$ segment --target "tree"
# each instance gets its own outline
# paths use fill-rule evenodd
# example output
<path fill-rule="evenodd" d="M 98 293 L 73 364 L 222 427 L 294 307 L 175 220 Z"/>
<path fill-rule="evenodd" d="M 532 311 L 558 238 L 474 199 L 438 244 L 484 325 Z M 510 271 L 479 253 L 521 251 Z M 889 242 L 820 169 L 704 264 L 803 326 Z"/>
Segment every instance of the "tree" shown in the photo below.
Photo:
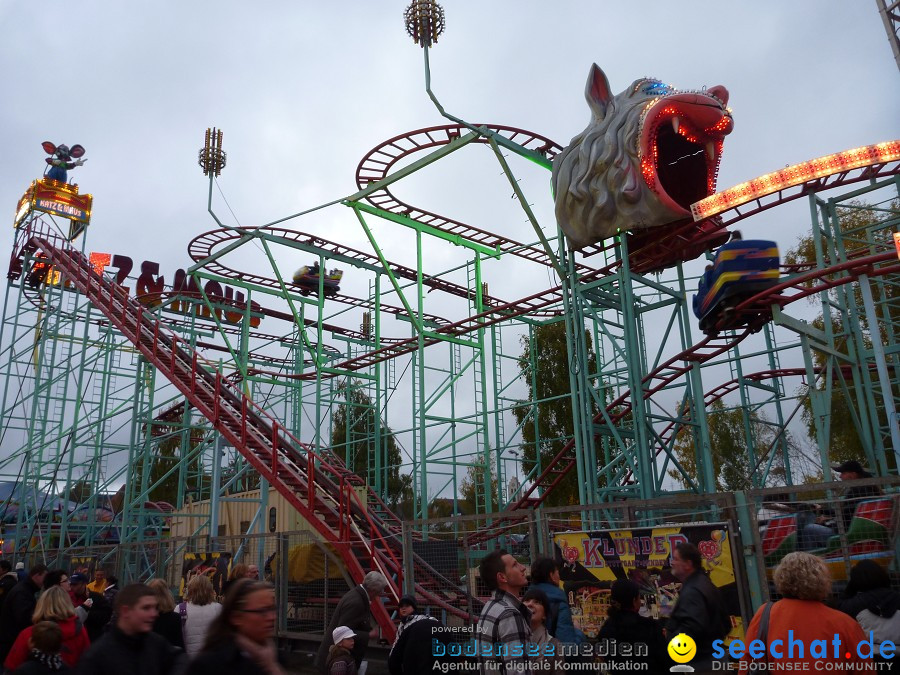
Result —
<path fill-rule="evenodd" d="M 574 437 L 574 430 L 571 388 L 569 377 L 570 365 L 565 323 L 559 322 L 536 327 L 532 337 L 522 336 L 523 350 L 518 362 L 521 377 L 525 380 L 528 391 L 528 399 L 517 402 L 512 412 L 522 432 L 522 467 L 527 476 L 534 468 L 539 458 L 541 470 L 545 469 L 559 452 Z M 579 500 L 578 477 L 576 471 L 570 471 L 546 499 L 547 506 L 577 504 Z M 588 372 L 594 373 L 597 369 L 590 333 L 585 331 L 588 359 Z M 592 418 L 600 411 L 595 405 L 591 412 Z M 597 457 L 602 456 L 598 449 Z"/>
<path fill-rule="evenodd" d="M 849 401 L 841 384 L 843 378 L 840 368 L 841 364 L 824 352 L 813 350 L 814 365 L 826 374 L 816 380 L 816 389 L 822 392 L 831 384 L 830 408 L 826 413 L 830 417 L 829 456 L 833 462 L 866 457 L 864 445 L 854 421 L 856 391 L 849 377 L 845 381 L 850 396 Z M 888 209 L 876 209 L 871 205 L 855 201 L 837 210 L 841 242 L 848 258 L 870 254 L 874 250 L 893 249 L 892 233 L 894 228 L 890 225 L 900 210 L 900 203 L 894 201 Z M 880 312 L 876 336 L 872 334 L 871 318 L 864 312 L 859 316 L 862 344 L 857 344 L 856 349 L 871 350 L 873 338 L 886 343 L 889 339 L 888 329 L 900 322 L 900 308 L 894 299 L 895 285 L 891 283 L 877 283 L 871 285 L 873 300 Z M 816 264 L 815 240 L 811 234 L 800 237 L 795 247 L 791 248 L 784 257 L 787 265 L 812 266 Z M 850 332 L 839 312 L 832 307 L 830 326 L 834 341 L 834 348 L 841 353 L 848 353 Z M 858 283 L 848 288 L 836 288 L 828 292 L 832 300 L 838 302 L 844 293 L 847 301 L 858 307 L 863 307 L 862 289 Z M 804 397 L 802 413 L 809 437 L 815 440 L 817 424 L 810 395 Z M 821 313 L 812 323 L 814 328 L 824 332 L 826 325 L 825 316 Z M 884 419 L 884 408 L 877 411 L 879 418 Z M 818 301 L 817 296 L 811 296 L 810 302 Z M 810 281 L 806 285 L 810 288 L 816 282 Z"/>
<path fill-rule="evenodd" d="M 246 460 L 243 456 L 238 453 L 222 468 L 221 481 L 223 486 L 234 479 L 230 492 L 235 493 L 254 490 L 259 490 L 261 483 L 260 474 Z"/>
<path fill-rule="evenodd" d="M 392 509 L 412 501 L 412 475 L 400 473 L 402 458 L 400 449 L 390 428 L 376 414 L 375 407 L 371 399 L 362 389 L 359 381 L 351 380 L 341 384 L 338 391 L 344 395 L 344 402 L 338 406 L 332 417 L 331 443 L 332 449 L 339 457 L 346 458 L 348 468 L 368 482 L 374 483 L 376 440 L 376 419 L 381 431 L 381 442 L 379 450 L 382 454 L 381 461 L 383 494 L 381 496 Z"/>
<path fill-rule="evenodd" d="M 707 415 L 710 449 L 717 491 L 731 491 L 755 488 L 752 478 L 758 467 L 752 463 L 745 432 L 743 410 L 739 409 L 727 410 L 722 400 L 716 400 L 711 405 Z M 698 476 L 696 448 L 691 426 L 685 425 L 678 431 L 673 450 L 676 458 L 688 476 Z M 760 415 L 750 413 L 750 425 L 756 463 L 761 463 L 775 443 L 777 431 Z M 784 465 L 779 455 L 770 474 L 771 482 L 785 482 Z M 690 483 L 679 470 L 673 469 L 667 473 L 687 488 Z M 789 436 L 785 441 L 792 447 L 792 440 Z"/>
<path fill-rule="evenodd" d="M 149 465 L 147 480 L 149 492 L 144 499 L 151 501 L 162 501 L 177 505 L 180 485 L 182 477 L 178 466 L 183 456 L 193 454 L 192 451 L 206 439 L 205 429 L 198 427 L 192 427 L 185 433 L 182 423 L 184 413 L 183 408 L 165 413 L 149 424 L 145 426 L 145 432 L 151 436 L 151 457 L 146 463 L 140 459 L 132 474 L 132 497 L 136 498 L 140 494 L 145 466 Z M 212 484 L 211 477 L 201 464 L 199 455 L 185 480 L 184 493 L 195 492 L 201 495 L 208 494 Z M 188 440 L 188 450 L 182 450 L 182 442 L 186 434 Z"/>
<path fill-rule="evenodd" d="M 179 463 L 178 452 L 181 442 L 181 434 L 176 434 L 159 444 L 157 454 L 151 461 L 151 465 L 149 473 L 149 486 L 160 483 L 151 489 L 147 499 L 154 501 L 164 501 L 173 504 L 177 503 L 179 475 L 177 470 L 173 471 Z M 167 477 L 166 475 L 169 471 L 173 472 Z"/>
<path fill-rule="evenodd" d="M 483 458 L 468 466 L 466 475 L 460 484 L 459 490 L 460 494 L 460 505 L 463 511 L 470 514 L 493 512 L 497 510 L 498 482 L 494 465 L 490 464 L 490 495 L 484 495 L 485 462 Z"/>

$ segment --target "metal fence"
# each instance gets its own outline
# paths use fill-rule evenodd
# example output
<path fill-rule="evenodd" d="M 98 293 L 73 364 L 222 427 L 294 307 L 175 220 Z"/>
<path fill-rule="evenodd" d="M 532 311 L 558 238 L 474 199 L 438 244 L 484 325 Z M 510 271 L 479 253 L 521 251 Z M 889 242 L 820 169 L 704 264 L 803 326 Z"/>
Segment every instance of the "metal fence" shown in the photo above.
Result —
<path fill-rule="evenodd" d="M 720 524 L 731 551 L 739 611 L 745 625 L 757 607 L 775 594 L 771 573 L 782 556 L 793 550 L 807 550 L 824 558 L 833 576 L 835 594 L 842 592 L 853 564 L 862 558 L 876 559 L 890 571 L 893 585 L 900 589 L 900 477 L 854 481 L 883 495 L 852 506 L 856 517 L 848 523 L 841 517 L 846 502 L 842 496 L 848 484 L 836 483 L 773 488 L 711 495 L 675 495 L 646 501 L 632 500 L 599 505 L 544 508 L 539 510 L 405 522 L 403 530 L 403 592 L 417 592 L 420 608 L 441 619 L 449 626 L 469 625 L 476 619 L 487 592 L 476 571 L 482 558 L 493 549 L 504 548 L 527 565 L 538 556 L 555 556 L 565 562 L 559 543 L 570 533 L 623 532 Z M 285 637 L 324 633 L 339 598 L 353 585 L 334 549 L 307 531 L 230 537 L 168 538 L 140 543 L 72 549 L 54 558 L 36 550 L 25 557 L 26 566 L 38 562 L 68 569 L 101 567 L 120 578 L 120 584 L 157 577 L 165 579 L 178 596 L 189 568 L 199 565 L 216 568 L 223 581 L 230 564 L 256 564 L 262 577 L 274 583 L 279 607 L 278 633 Z M 820 514 L 834 514 L 832 536 L 817 539 L 803 536 L 806 528 Z"/>
<path fill-rule="evenodd" d="M 438 600 L 451 600 L 465 612 L 448 612 L 440 602 L 419 602 L 450 625 L 474 622 L 486 590 L 476 574 L 481 559 L 494 548 L 504 548 L 527 565 L 540 556 L 555 557 L 563 563 L 567 562 L 557 542 L 567 540 L 565 533 L 615 532 L 620 534 L 641 529 L 660 530 L 719 523 L 729 543 L 734 575 L 733 599 L 745 626 L 759 605 L 778 596 L 771 576 L 780 559 L 791 551 L 804 550 L 824 558 L 833 578 L 833 600 L 844 591 L 852 566 L 861 559 L 875 560 L 889 570 L 893 587 L 900 590 L 900 477 L 774 488 L 709 495 L 680 494 L 645 501 L 633 500 L 598 505 L 548 508 L 509 515 L 497 514 L 414 521 L 405 525 L 404 588 L 410 591 L 418 581 L 429 583 L 409 552 L 418 552 L 450 581 L 434 593 Z M 879 493 L 849 504 L 842 495 L 852 486 L 862 486 Z M 830 536 L 805 536 L 806 526 L 815 523 L 817 517 L 830 522 Z M 856 517 L 846 523 L 843 516 L 845 508 Z M 458 602 L 459 594 L 468 596 L 468 602 Z M 570 543 L 583 547 L 582 538 Z"/>

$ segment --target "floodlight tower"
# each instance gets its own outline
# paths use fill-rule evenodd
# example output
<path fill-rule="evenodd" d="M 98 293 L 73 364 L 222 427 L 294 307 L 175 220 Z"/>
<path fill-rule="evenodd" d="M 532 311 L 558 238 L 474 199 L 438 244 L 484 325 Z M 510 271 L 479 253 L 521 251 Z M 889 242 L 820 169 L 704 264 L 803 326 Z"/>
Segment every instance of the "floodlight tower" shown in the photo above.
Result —
<path fill-rule="evenodd" d="M 213 127 L 206 130 L 204 147 L 198 152 L 198 163 L 201 167 L 205 176 L 218 177 L 225 166 L 227 161 L 227 155 L 222 148 L 223 134 L 222 130 Z"/>
<path fill-rule="evenodd" d="M 445 17 L 443 8 L 433 0 L 414 0 L 405 10 L 404 17 L 408 34 L 423 48 L 431 47 L 433 43 L 437 42 L 439 35 L 443 33 L 445 25 Z"/>

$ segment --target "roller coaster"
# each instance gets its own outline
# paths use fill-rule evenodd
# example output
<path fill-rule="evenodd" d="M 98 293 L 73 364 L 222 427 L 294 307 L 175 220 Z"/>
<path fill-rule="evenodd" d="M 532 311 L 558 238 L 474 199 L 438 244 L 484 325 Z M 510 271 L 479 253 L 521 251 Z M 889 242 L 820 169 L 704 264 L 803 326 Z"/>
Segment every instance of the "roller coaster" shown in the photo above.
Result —
<path fill-rule="evenodd" d="M 4 479 L 68 499 L 77 483 L 90 487 L 81 500 L 93 514 L 101 496 L 121 492 L 120 542 L 144 542 L 155 496 L 174 483 L 171 502 L 177 515 L 192 501 L 210 500 L 210 513 L 193 519 L 192 534 L 215 533 L 217 505 L 255 476 L 274 488 L 338 554 L 354 581 L 371 568 L 386 573 L 394 600 L 401 594 L 404 520 L 429 517 L 432 497 L 448 493 L 455 504 L 465 471 L 474 468 L 475 510 L 494 513 L 494 522 L 546 503 L 565 476 L 577 472 L 581 504 L 671 492 L 669 470 L 681 471 L 687 490 L 715 492 L 705 407 L 737 392 L 745 415 L 769 409 L 769 422 L 783 433 L 789 425 L 787 378 L 804 378 L 816 412 L 829 409 L 831 388 L 814 386 L 822 378 L 857 391 L 854 414 L 871 465 L 886 475 L 900 453 L 895 406 L 896 331 L 891 296 L 900 268 L 890 233 L 896 228 L 900 141 L 830 155 L 818 168 L 752 181 L 697 203 L 693 217 L 640 236 L 625 233 L 574 253 L 554 226 L 541 229 L 501 148 L 546 170 L 562 147 L 541 134 L 502 125 L 456 122 L 395 135 L 365 155 L 356 170 L 356 192 L 325 206 L 346 208 L 372 247 L 368 252 L 275 223 L 249 228 L 224 226 L 196 236 L 186 247 L 193 266 L 170 286 L 146 261 L 137 279 L 112 256 L 91 254 L 62 218 L 33 208 L 16 221 L 2 329 Z M 809 201 L 818 258 L 811 270 L 786 269 L 778 283 L 739 301 L 725 325 L 694 343 L 685 264 L 727 240 L 729 229 L 750 217 L 803 197 Z M 394 195 L 403 179 L 474 143 L 490 145 L 538 239 L 522 241 L 414 206 Z M 537 378 L 535 354 L 509 353 L 543 324 L 566 322 L 575 432 L 550 461 L 539 458 L 526 474 L 519 458 L 522 430 L 511 421 L 513 407 L 528 407 L 524 423 L 542 427 L 537 401 L 522 401 L 520 375 Z M 14 518 L 6 518 L 5 549 L 64 549 L 92 543 L 105 524 L 48 510 L 20 495 Z M 486 282 L 510 260 L 556 274 L 560 282 L 513 300 L 492 296 Z M 302 257 L 345 270 L 341 288 L 296 287 L 286 262 Z M 416 555 L 416 592 L 449 612 L 463 612 L 445 591 L 455 586 Z M 827 315 L 841 320 L 842 332 L 811 326 L 788 312 L 817 297 Z M 767 456 L 753 457 L 755 485 L 764 486 L 776 459 L 789 468 L 792 457 L 782 434 Z M 867 195 L 875 199 L 871 218 L 859 232 L 842 231 L 839 214 Z M 425 242 L 459 251 L 461 262 L 439 272 L 424 269 Z M 686 430 L 695 440 L 698 474 L 686 475 L 674 454 L 675 438 Z M 410 504 L 402 516 L 389 484 L 401 469 L 412 478 Z M 258 247 L 270 268 L 245 269 L 232 258 L 249 244 Z M 820 466 L 827 466 L 828 415 L 816 415 Z M 388 259 L 385 243 L 402 238 L 415 263 Z M 724 383 L 706 388 L 702 369 L 731 371 Z M 262 497 L 249 530 L 262 531 L 267 502 Z M 346 436 L 336 444 L 333 435 L 338 411 L 344 415 Z M 389 636 L 394 625 L 381 605 L 376 619 Z M 392 442 L 404 452 L 402 467 L 388 459 Z M 862 325 L 881 326 L 882 340 L 871 340 Z M 805 362 L 803 368 L 780 365 L 788 353 Z M 493 491 L 491 476 L 517 489 Z M 145 560 L 131 560 L 133 576 L 143 574 Z M 813 349 L 826 355 L 824 365 L 812 362 Z M 744 374 L 758 360 L 767 367 Z M 473 546 L 487 535 L 470 535 Z"/>

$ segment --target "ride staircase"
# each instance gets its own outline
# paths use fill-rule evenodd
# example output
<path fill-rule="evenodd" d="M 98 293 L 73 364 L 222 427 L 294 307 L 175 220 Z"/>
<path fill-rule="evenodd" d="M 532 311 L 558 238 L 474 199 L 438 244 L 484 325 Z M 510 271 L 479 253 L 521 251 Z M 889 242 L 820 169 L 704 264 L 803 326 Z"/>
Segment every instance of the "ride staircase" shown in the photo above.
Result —
<path fill-rule="evenodd" d="M 363 480 L 345 468 L 332 454 L 319 454 L 285 430 L 281 423 L 243 394 L 241 390 L 219 371 L 208 367 L 188 343 L 169 330 L 153 312 L 128 295 L 128 290 L 97 273 L 85 257 L 40 219 L 34 219 L 18 231 L 7 277 L 14 280 L 22 276 L 26 259 L 42 255 L 61 275 L 59 283 L 73 285 L 171 382 L 250 463 L 338 552 L 351 578 L 359 584 L 368 570 L 380 571 L 388 579 L 393 605 L 400 597 L 403 579 L 401 522 Z M 428 603 L 465 617 L 468 613 L 446 600 L 455 595 L 456 584 L 438 574 L 418 556 L 414 556 L 415 590 Z M 375 602 L 372 610 L 386 638 L 392 639 L 396 628 L 384 603 Z"/>

